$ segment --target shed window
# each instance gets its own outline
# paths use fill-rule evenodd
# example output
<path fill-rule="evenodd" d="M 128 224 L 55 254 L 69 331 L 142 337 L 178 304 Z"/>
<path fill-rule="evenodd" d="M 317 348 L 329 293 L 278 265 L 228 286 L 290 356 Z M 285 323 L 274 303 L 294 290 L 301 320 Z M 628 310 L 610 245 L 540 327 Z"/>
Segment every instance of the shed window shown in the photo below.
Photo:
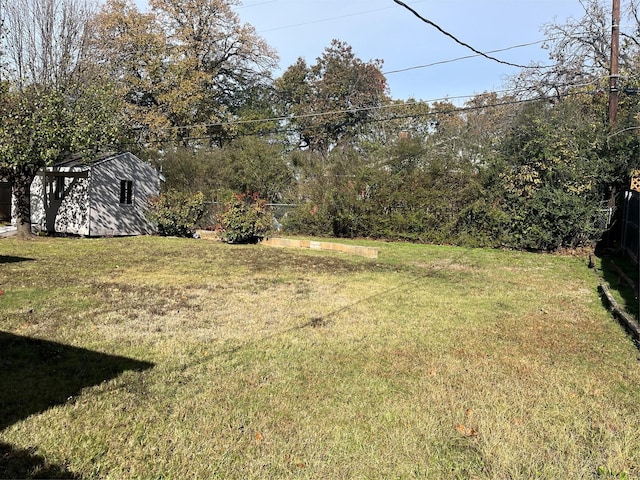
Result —
<path fill-rule="evenodd" d="M 120 185 L 120 204 L 132 204 L 133 181 L 129 180 L 121 180 Z"/>

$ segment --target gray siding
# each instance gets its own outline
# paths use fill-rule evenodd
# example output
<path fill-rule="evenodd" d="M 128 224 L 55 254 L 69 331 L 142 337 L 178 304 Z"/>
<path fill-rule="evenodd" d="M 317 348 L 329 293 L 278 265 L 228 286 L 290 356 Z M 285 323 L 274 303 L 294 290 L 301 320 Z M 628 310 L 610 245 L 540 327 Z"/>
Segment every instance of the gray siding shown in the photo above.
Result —
<path fill-rule="evenodd" d="M 162 176 L 149 165 L 130 153 L 124 153 L 84 164 L 63 165 L 50 168 L 36 177 L 31 189 L 32 223 L 34 230 L 90 236 L 114 236 L 137 235 L 154 233 L 154 227 L 147 219 L 146 214 L 148 207 L 149 198 L 159 194 Z M 126 192 L 125 199 L 121 198 L 121 181 L 129 182 L 131 188 Z"/>
<path fill-rule="evenodd" d="M 157 171 L 131 154 L 122 154 L 108 161 L 95 166 L 91 171 L 89 200 L 90 210 L 90 236 L 119 235 L 134 235 L 149 234 L 154 232 L 154 228 L 147 219 L 145 214 L 148 209 L 149 196 L 158 195 L 160 188 L 160 179 Z M 121 181 L 132 181 L 131 204 L 121 203 Z"/>

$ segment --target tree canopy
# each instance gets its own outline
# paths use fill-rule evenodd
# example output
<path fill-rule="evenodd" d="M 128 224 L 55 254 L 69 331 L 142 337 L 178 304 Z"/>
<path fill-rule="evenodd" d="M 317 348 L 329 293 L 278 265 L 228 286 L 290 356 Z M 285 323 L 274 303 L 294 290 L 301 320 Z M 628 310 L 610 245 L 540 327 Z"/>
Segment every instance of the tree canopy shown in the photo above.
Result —
<path fill-rule="evenodd" d="M 285 224 L 296 232 L 406 239 L 419 241 L 551 250 L 594 242 L 598 237 L 603 202 L 613 206 L 632 169 L 640 165 L 640 102 L 637 73 L 640 57 L 640 17 L 637 0 L 630 1 L 624 18 L 632 27 L 622 36 L 619 120 L 613 132 L 606 118 L 610 31 L 605 0 L 584 0 L 584 17 L 545 25 L 551 68 L 531 64 L 512 77 L 508 93 L 482 92 L 463 101 L 390 99 L 382 60 L 362 60 L 348 43 L 335 38 L 312 63 L 301 57 L 274 80 L 278 54 L 235 12 L 235 0 L 149 0 L 149 9 L 141 12 L 131 0 L 108 0 L 95 12 L 86 0 L 15 0 L 2 13 L 3 43 L 0 60 L 3 76 L 0 86 L 0 174 L 10 179 L 22 197 L 18 211 L 21 225 L 28 223 L 28 186 L 37 170 L 72 153 L 90 155 L 106 147 L 135 149 L 165 169 L 169 188 L 216 199 L 234 192 L 297 205 Z"/>
<path fill-rule="evenodd" d="M 298 59 L 296 63 L 288 68 L 276 83 L 276 88 L 282 103 L 283 114 L 290 118 L 290 122 L 298 137 L 301 146 L 325 154 L 332 148 L 354 139 L 362 126 L 378 116 L 378 110 L 387 100 L 387 82 L 381 71 L 382 62 L 378 60 L 364 62 L 355 55 L 351 46 L 338 40 L 333 40 L 313 65 L 308 66 L 303 58 Z"/>
<path fill-rule="evenodd" d="M 235 3 L 229 0 L 150 0 L 148 13 L 141 13 L 135 5 L 125 0 L 108 0 L 94 21 L 95 31 L 93 41 L 94 55 L 100 59 L 116 79 L 142 144 L 151 144 L 174 139 L 186 146 L 200 143 L 205 138 L 215 141 L 230 135 L 229 128 L 223 125 L 236 118 L 235 114 L 241 106 L 237 102 L 244 92 L 270 82 L 271 71 L 276 65 L 277 55 L 256 33 L 251 25 L 243 24 L 230 7 Z"/>

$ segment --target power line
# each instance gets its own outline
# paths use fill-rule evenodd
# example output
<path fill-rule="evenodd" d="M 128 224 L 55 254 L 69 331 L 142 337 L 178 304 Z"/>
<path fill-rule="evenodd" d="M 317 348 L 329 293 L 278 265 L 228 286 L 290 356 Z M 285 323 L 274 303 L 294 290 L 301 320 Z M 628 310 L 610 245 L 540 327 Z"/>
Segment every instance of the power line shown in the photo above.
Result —
<path fill-rule="evenodd" d="M 426 68 L 438 65 L 456 62 L 457 61 L 480 57 L 480 54 L 474 54 L 436 62 L 399 69 L 383 72 L 384 75 L 399 73 L 412 70 Z M 484 53 L 496 53 L 511 50 L 513 49 L 526 47 L 544 43 L 549 40 L 538 40 L 538 41 L 516 45 L 486 52 Z M 530 68 L 552 68 L 552 66 L 531 66 Z"/>
<path fill-rule="evenodd" d="M 296 24 L 286 25 L 258 31 L 259 34 L 275 31 L 320 23 L 377 12 L 390 9 L 395 7 L 384 7 L 381 8 L 357 12 L 334 17 L 329 17 Z M 475 55 L 465 56 L 453 59 L 440 61 L 429 64 L 415 66 L 402 69 L 394 70 L 382 73 L 387 74 L 391 74 L 434 66 L 477 57 L 478 56 L 487 56 L 480 52 Z M 534 42 L 526 43 L 485 52 L 485 54 L 496 53 L 543 43 L 549 40 L 540 40 Z M 237 9 L 246 8 L 277 2 L 280 0 L 266 0 L 258 3 L 244 5 L 237 7 Z M 523 68 L 553 68 L 553 66 L 528 66 Z M 418 3 L 422 3 L 427 0 L 419 0 L 412 3 L 414 5 Z M 502 63 L 510 65 L 519 66 L 516 64 L 512 64 L 498 60 Z M 410 9 L 414 13 L 416 12 Z"/>
<path fill-rule="evenodd" d="M 354 108 L 333 110 L 295 115 L 268 117 L 258 119 L 240 120 L 232 120 L 224 122 L 217 122 L 167 127 L 157 130 L 164 131 L 197 128 L 203 128 L 246 125 L 268 122 L 278 122 L 340 114 L 393 109 L 446 101 L 474 98 L 477 94 L 469 95 L 450 97 L 444 97 L 433 99 L 391 104 Z M 485 93 L 490 94 L 509 94 L 513 96 L 523 92 L 528 91 L 528 89 L 520 90 L 498 90 Z M 522 103 L 540 99 L 548 99 L 555 98 L 555 96 L 545 96 L 529 99 L 525 99 L 509 101 L 503 105 Z M 568 83 L 561 85 L 557 85 L 557 87 L 572 87 L 579 88 L 593 85 L 592 81 L 587 83 L 577 84 Z M 456 107 L 448 112 L 454 113 L 460 111 L 465 111 L 470 109 L 485 108 L 484 106 L 476 107 L 471 108 L 467 107 Z M 433 111 L 425 114 L 413 114 L 416 116 L 421 116 L 442 113 Z"/>
<path fill-rule="evenodd" d="M 261 2 L 250 4 L 245 4 L 234 7 L 237 9 L 251 8 L 252 7 L 278 2 L 280 0 L 266 0 Z"/>
<path fill-rule="evenodd" d="M 161 128 L 155 131 L 166 132 L 173 130 L 186 130 L 198 128 L 223 127 L 237 126 L 268 122 L 281 122 L 344 113 L 354 113 L 358 111 L 371 111 L 406 107 L 443 101 L 449 101 L 453 99 L 473 98 L 478 95 L 471 95 L 447 98 L 443 98 L 386 105 L 320 112 L 298 115 L 273 117 L 258 119 L 221 122 Z M 436 115 L 461 113 L 491 108 L 529 103 L 539 101 L 555 99 L 555 94 L 524 99 L 510 99 L 488 104 L 456 107 L 425 112 L 394 115 L 370 119 L 363 123 L 379 123 L 388 121 L 435 116 Z M 239 134 L 235 136 L 251 136 L 284 133 L 292 133 L 297 130 L 291 126 L 281 126 L 250 133 Z M 199 140 L 212 139 L 212 134 L 198 137 L 187 137 L 182 140 Z M 559 85 L 563 86 L 571 86 L 576 88 L 585 87 L 593 87 L 593 83 Z M 575 95 L 593 93 L 593 90 L 572 91 L 569 95 Z M 510 93 L 514 94 L 519 92 L 505 90 L 501 91 L 485 92 L 489 94 Z M 176 139 L 156 142 L 157 143 L 174 143 Z"/>
<path fill-rule="evenodd" d="M 377 12 L 390 9 L 395 7 L 384 7 L 375 9 L 357 12 L 333 17 L 329 17 L 296 24 L 286 25 L 272 28 L 264 30 L 260 30 L 258 33 L 262 34 L 264 33 L 281 30 L 320 23 L 336 20 Z M 413 3 L 421 3 L 427 0 L 420 0 Z M 259 3 L 254 5 L 260 5 Z M 253 6 L 252 4 L 247 6 Z M 266 3 L 271 3 L 269 2 L 263 2 Z"/>
<path fill-rule="evenodd" d="M 470 45 L 460 40 L 452 34 L 448 32 L 438 25 L 430 20 L 424 17 L 415 10 L 401 0 L 392 0 L 397 4 L 407 9 L 422 21 L 430 25 L 446 36 L 450 38 L 460 45 L 471 50 L 478 55 L 501 64 L 519 68 L 531 68 L 531 67 L 501 60 L 476 49 Z"/>
<path fill-rule="evenodd" d="M 449 109 L 435 110 L 427 112 L 388 116 L 388 117 L 370 119 L 363 122 L 369 124 L 400 120 L 411 118 L 431 117 L 437 115 L 449 115 L 457 113 L 462 113 L 491 108 L 522 104 L 554 99 L 556 96 L 541 96 L 533 98 L 515 100 L 509 100 L 488 104 L 474 106 L 456 107 Z M 260 136 L 274 134 L 296 133 L 297 129 L 292 126 L 281 126 L 270 129 L 264 129 L 249 133 L 242 133 L 226 137 L 229 138 Z M 175 139 L 159 141 L 154 142 L 160 144 L 171 144 L 180 141 L 209 140 L 214 137 L 210 135 L 193 137 L 185 137 L 179 140 Z M 226 124 L 220 123 L 215 126 L 235 125 L 248 122 L 231 122 Z M 593 92 L 586 91 L 574 92 L 569 95 L 577 95 Z"/>
<path fill-rule="evenodd" d="M 454 62 L 478 57 L 483 55 L 475 54 L 450 59 L 433 62 L 432 63 L 419 65 L 383 72 L 384 75 L 391 74 L 400 73 L 417 69 L 421 69 Z M 540 40 L 532 42 L 524 43 L 510 46 L 485 52 L 486 53 L 495 53 L 507 51 L 519 48 L 527 47 L 555 41 L 561 39 L 558 37 L 554 37 L 546 39 Z M 557 65 L 532 65 L 525 67 L 529 69 L 550 69 L 559 66 Z"/>

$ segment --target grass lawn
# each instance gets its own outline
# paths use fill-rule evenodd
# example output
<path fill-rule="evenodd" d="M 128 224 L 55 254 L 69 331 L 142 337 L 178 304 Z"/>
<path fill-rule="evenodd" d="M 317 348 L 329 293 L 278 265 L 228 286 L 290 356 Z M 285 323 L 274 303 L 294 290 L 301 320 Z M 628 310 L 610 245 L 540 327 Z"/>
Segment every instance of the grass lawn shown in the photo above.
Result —
<path fill-rule="evenodd" d="M 330 252 L 227 245 L 207 240 L 145 238 L 0 240 L 0 477 L 123 478 L 294 478 L 329 479 L 376 478 L 481 479 L 640 478 L 640 367 L 638 351 L 620 326 L 608 314 L 597 295 L 597 278 L 581 258 L 500 251 L 361 241 L 381 249 L 377 260 Z"/>

